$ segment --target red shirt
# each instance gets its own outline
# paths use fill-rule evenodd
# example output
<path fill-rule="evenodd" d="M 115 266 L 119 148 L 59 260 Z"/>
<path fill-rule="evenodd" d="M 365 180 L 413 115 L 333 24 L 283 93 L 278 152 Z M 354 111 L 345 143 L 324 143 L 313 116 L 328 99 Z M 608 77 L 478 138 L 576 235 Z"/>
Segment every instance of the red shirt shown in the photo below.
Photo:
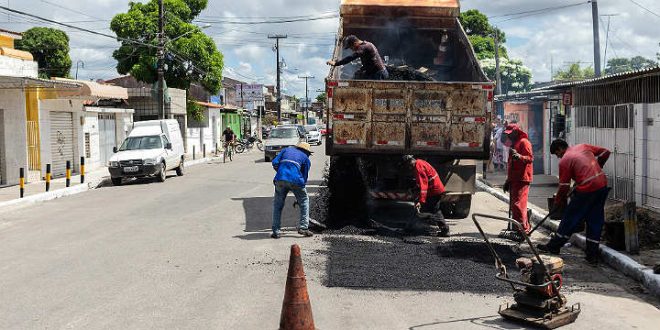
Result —
<path fill-rule="evenodd" d="M 520 156 L 520 158 L 516 160 L 513 159 L 512 152 L 509 152 L 508 165 L 509 163 L 508 172 L 508 181 L 513 182 L 520 182 L 531 183 L 533 180 L 533 162 L 534 160 L 531 142 L 525 137 L 521 137 L 512 147 L 512 149 L 517 151 Z"/>
<path fill-rule="evenodd" d="M 418 185 L 420 189 L 420 194 L 419 203 L 425 203 L 428 196 L 436 196 L 444 193 L 445 189 L 436 170 L 427 162 L 418 158 L 415 165 L 416 179 Z"/>
<path fill-rule="evenodd" d="M 559 163 L 559 191 L 557 195 L 557 200 L 563 200 L 568 192 L 572 181 L 576 182 L 576 191 L 585 193 L 597 191 L 608 186 L 608 182 L 607 177 L 603 171 L 602 168 L 610 155 L 610 151 L 601 147 L 585 144 L 580 144 L 568 148 Z"/>

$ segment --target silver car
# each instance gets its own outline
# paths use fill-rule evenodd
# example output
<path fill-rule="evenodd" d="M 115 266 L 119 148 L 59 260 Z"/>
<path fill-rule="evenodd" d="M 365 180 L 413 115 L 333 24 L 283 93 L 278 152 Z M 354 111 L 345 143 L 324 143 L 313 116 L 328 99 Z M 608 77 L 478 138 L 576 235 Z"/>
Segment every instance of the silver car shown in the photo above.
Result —
<path fill-rule="evenodd" d="M 295 146 L 298 142 L 306 140 L 304 136 L 300 134 L 299 130 L 294 126 L 292 127 L 278 127 L 271 130 L 269 137 L 264 144 L 264 158 L 266 162 L 270 161 L 283 149 L 290 146 Z"/>
<path fill-rule="evenodd" d="M 310 144 L 322 145 L 322 136 L 319 129 L 318 129 L 316 125 L 307 125 L 305 126 L 307 142 Z"/>

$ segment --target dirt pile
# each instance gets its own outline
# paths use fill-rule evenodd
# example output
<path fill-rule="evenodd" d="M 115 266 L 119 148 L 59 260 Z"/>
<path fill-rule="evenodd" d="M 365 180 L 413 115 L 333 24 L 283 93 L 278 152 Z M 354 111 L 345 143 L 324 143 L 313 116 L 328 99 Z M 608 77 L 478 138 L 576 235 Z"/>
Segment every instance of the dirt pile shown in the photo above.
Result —
<path fill-rule="evenodd" d="M 429 75 L 413 68 L 408 66 L 396 66 L 388 65 L 387 69 L 389 73 L 389 80 L 402 81 L 433 81 L 436 80 Z"/>
<path fill-rule="evenodd" d="M 660 249 L 660 215 L 647 209 L 637 208 L 637 216 L 639 231 L 640 248 L 643 250 L 649 250 Z M 622 204 L 616 204 L 611 206 L 606 207 L 605 214 L 606 222 L 603 237 L 607 245 L 618 250 L 625 250 L 625 236 L 623 206 Z"/>

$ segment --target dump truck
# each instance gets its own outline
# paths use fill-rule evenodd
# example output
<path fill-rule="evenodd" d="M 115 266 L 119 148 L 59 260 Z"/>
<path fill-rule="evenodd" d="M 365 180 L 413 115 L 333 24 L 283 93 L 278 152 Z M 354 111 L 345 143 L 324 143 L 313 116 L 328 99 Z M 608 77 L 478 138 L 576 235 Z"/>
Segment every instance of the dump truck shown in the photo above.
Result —
<path fill-rule="evenodd" d="M 332 67 L 326 80 L 327 98 L 327 134 L 326 154 L 331 157 L 328 182 L 330 190 L 330 215 L 346 216 L 348 212 L 356 212 L 375 200 L 412 201 L 415 197 L 415 179 L 402 168 L 401 157 L 407 153 L 428 161 L 438 170 L 447 191 L 440 206 L 446 218 L 465 218 L 469 215 L 472 197 L 475 192 L 476 161 L 488 159 L 490 151 L 491 123 L 494 86 L 482 70 L 464 30 L 459 21 L 460 5 L 458 0 L 341 0 L 340 25 L 333 57 L 338 60 L 352 53 L 350 49 L 343 49 L 342 39 L 350 34 L 375 45 L 389 68 L 424 76 L 424 81 L 400 80 L 390 72 L 390 80 L 363 80 L 359 78 L 360 64 L 355 62 L 341 67 Z"/>

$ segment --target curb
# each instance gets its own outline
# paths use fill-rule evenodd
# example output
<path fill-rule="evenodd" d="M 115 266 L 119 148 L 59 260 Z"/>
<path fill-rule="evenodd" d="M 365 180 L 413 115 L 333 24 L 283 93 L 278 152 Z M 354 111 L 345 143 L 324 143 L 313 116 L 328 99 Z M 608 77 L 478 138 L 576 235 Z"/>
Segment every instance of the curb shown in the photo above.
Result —
<path fill-rule="evenodd" d="M 601 257 L 609 266 L 641 283 L 654 295 L 660 298 L 660 275 L 653 274 L 653 269 L 643 266 L 631 258 L 601 243 L 600 247 Z M 482 178 L 478 178 L 476 183 L 479 190 L 486 192 L 492 195 L 505 203 L 509 203 L 509 197 L 501 191 L 491 188 Z M 530 204 L 532 211 L 532 217 L 530 221 L 537 223 L 541 221 L 548 213 L 532 204 Z M 586 238 L 581 234 L 574 234 L 570 240 L 572 244 L 584 249 L 586 246 Z M 559 221 L 549 219 L 541 226 L 555 233 L 559 225 Z"/>
<path fill-rule="evenodd" d="M 98 179 L 92 180 L 85 184 L 81 184 L 73 187 L 56 190 L 49 192 L 32 195 L 21 199 L 16 199 L 4 202 L 0 202 L 0 209 L 5 210 L 11 210 L 32 205 L 65 197 L 79 194 L 96 189 L 110 181 L 110 177 L 104 177 Z M 200 165 L 212 160 L 221 159 L 217 157 L 208 157 L 200 159 L 186 162 L 186 167 Z"/>

